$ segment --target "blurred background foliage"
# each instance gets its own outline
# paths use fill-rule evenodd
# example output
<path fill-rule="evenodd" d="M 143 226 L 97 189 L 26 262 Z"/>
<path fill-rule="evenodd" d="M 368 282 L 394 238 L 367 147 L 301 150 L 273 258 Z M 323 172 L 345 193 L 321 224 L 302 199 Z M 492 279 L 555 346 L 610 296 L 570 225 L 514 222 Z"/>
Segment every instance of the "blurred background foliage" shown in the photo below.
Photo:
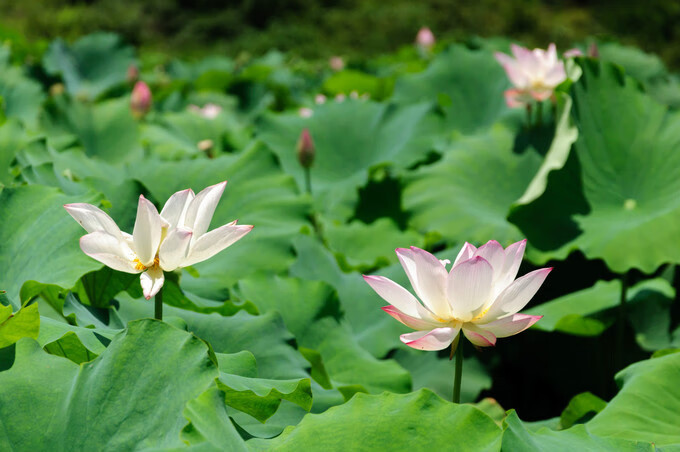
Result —
<path fill-rule="evenodd" d="M 671 69 L 680 69 L 680 2 L 664 0 L 633 1 L 582 0 L 522 1 L 488 0 L 236 0 L 221 2 L 202 0 L 34 0 L 28 1 L 0 0 L 0 38 L 11 39 L 29 54 L 38 53 L 46 47 L 49 40 L 59 37 L 71 40 L 95 31 L 111 31 L 121 34 L 127 42 L 142 48 L 142 55 L 159 55 L 171 49 L 175 56 L 199 56 L 216 53 L 260 55 L 274 48 L 306 58 L 326 58 L 335 54 L 353 58 L 371 56 L 393 51 L 402 45 L 413 42 L 415 31 L 422 26 L 429 26 L 440 40 L 461 40 L 476 36 L 503 36 L 534 46 L 545 46 L 547 42 L 556 42 L 559 48 L 566 48 L 589 37 L 633 45 L 660 56 Z"/>

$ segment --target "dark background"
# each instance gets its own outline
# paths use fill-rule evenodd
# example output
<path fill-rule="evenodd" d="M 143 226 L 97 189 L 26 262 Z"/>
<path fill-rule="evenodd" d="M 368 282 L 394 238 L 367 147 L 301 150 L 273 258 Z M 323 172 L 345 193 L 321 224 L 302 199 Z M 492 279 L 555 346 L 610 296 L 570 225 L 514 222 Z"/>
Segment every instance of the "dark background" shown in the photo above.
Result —
<path fill-rule="evenodd" d="M 309 58 L 325 58 L 336 54 L 348 57 L 365 57 L 392 51 L 413 41 L 416 31 L 422 26 L 429 26 L 440 40 L 460 40 L 475 36 L 504 36 L 531 46 L 545 47 L 547 42 L 556 42 L 560 49 L 591 38 L 616 41 L 637 46 L 648 52 L 658 54 L 672 70 L 680 68 L 680 0 L 615 1 L 556 0 L 552 1 L 455 0 L 234 0 L 223 2 L 200 0 L 0 0 L 0 38 L 23 39 L 26 46 L 41 47 L 56 36 L 71 39 L 95 31 L 107 30 L 121 33 L 129 43 L 139 46 L 148 53 L 171 51 L 174 56 L 197 56 L 219 52 L 233 56 L 243 53 L 258 55 L 275 48 Z"/>

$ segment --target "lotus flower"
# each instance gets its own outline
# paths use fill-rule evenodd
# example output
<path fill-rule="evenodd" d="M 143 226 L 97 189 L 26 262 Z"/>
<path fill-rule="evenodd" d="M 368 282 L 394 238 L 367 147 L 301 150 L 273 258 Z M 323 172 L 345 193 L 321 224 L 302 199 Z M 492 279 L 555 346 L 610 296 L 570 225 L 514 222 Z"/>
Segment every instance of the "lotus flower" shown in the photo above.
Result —
<path fill-rule="evenodd" d="M 425 50 L 430 50 L 434 47 L 436 40 L 434 35 L 432 31 L 427 27 L 422 27 L 418 32 L 416 36 L 416 42 L 417 46 Z"/>
<path fill-rule="evenodd" d="M 211 120 L 216 118 L 222 110 L 222 107 L 216 104 L 208 103 L 201 108 L 196 105 L 189 105 L 188 108 L 191 111 L 207 119 Z"/>
<path fill-rule="evenodd" d="M 249 225 L 236 225 L 236 221 L 207 232 L 217 204 L 226 186 L 226 181 L 206 188 L 196 196 L 191 189 L 180 191 L 172 195 L 159 214 L 155 206 L 141 194 L 139 200 L 136 219 L 132 235 L 121 231 L 112 218 L 96 206 L 84 203 L 68 204 L 64 206 L 68 212 L 89 233 L 80 239 L 80 246 L 84 253 L 112 269 L 128 273 L 140 273 L 140 280 L 144 295 L 147 300 L 158 293 L 164 282 L 164 271 L 170 271 L 195 264 L 211 257 L 237 241 L 253 228 Z"/>
<path fill-rule="evenodd" d="M 301 132 L 296 148 L 298 160 L 303 168 L 309 168 L 313 163 L 315 156 L 315 148 L 309 129 L 305 128 Z"/>
<path fill-rule="evenodd" d="M 513 335 L 527 329 L 542 317 L 518 314 L 536 293 L 552 268 L 538 269 L 515 280 L 527 244 L 525 240 L 513 244 L 505 249 L 495 240 L 477 248 L 467 242 L 459 253 L 449 272 L 446 268 L 450 260 L 441 261 L 431 254 L 419 248 L 397 249 L 396 253 L 420 301 L 400 285 L 383 276 L 363 276 L 367 283 L 390 305 L 381 309 L 405 325 L 419 331 L 401 335 L 402 342 L 413 348 L 423 350 L 442 350 L 449 346 L 461 331 L 474 345 L 482 347 L 495 345 L 497 339 Z"/>
<path fill-rule="evenodd" d="M 563 61 L 558 60 L 555 44 L 550 44 L 547 50 L 539 49 L 530 50 L 514 44 L 510 47 L 515 58 L 499 52 L 494 53 L 497 61 L 502 65 L 515 88 L 507 90 L 505 94 L 506 102 L 509 107 L 519 107 L 527 105 L 533 100 L 543 101 L 551 97 L 556 86 L 563 82 L 567 77 Z"/>
<path fill-rule="evenodd" d="M 152 102 L 152 95 L 150 89 L 146 83 L 142 81 L 138 81 L 134 86 L 131 96 L 130 107 L 134 116 L 138 117 L 142 117 L 150 110 Z"/>

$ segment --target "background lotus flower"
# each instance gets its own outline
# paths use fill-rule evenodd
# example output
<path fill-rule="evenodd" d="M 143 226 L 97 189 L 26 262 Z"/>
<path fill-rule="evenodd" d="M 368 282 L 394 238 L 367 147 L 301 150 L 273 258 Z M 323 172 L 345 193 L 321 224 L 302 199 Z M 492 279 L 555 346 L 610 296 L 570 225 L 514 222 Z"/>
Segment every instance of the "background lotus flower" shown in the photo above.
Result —
<path fill-rule="evenodd" d="M 512 43 L 511 48 L 514 58 L 501 52 L 496 52 L 495 57 L 505 70 L 515 89 L 510 89 L 505 92 L 506 103 L 511 107 L 522 107 L 534 100 L 542 101 L 551 97 L 556 86 L 563 82 L 567 77 L 563 61 L 558 60 L 555 44 L 550 44 L 547 50 L 539 49 L 530 50 Z"/>
<path fill-rule="evenodd" d="M 197 105 L 189 105 L 188 108 L 191 111 L 198 114 L 204 118 L 212 120 L 216 118 L 222 110 L 222 107 L 218 105 L 212 103 L 208 103 L 202 107 L 198 107 Z"/>
<path fill-rule="evenodd" d="M 142 117 L 150 110 L 152 102 L 152 95 L 150 89 L 146 83 L 142 81 L 138 81 L 134 86 L 131 96 L 130 107 L 132 112 L 135 117 Z"/>
<path fill-rule="evenodd" d="M 434 47 L 436 40 L 434 35 L 432 31 L 427 27 L 422 27 L 418 32 L 416 36 L 416 42 L 417 46 L 421 48 L 426 50 L 430 50 Z"/>
<path fill-rule="evenodd" d="M 196 196 L 190 188 L 173 194 L 159 214 L 155 206 L 140 194 L 133 234 L 122 232 L 111 217 L 96 206 L 84 203 L 68 204 L 64 206 L 68 212 L 89 233 L 80 239 L 80 246 L 84 253 L 113 269 L 128 273 L 141 273 L 140 280 L 145 298 L 149 299 L 158 293 L 164 282 L 164 271 L 170 271 L 206 260 L 240 239 L 253 228 L 249 225 L 236 225 L 236 221 L 207 232 L 214 210 L 227 184 L 223 182 L 206 188 Z"/>
<path fill-rule="evenodd" d="M 528 328 L 542 317 L 518 314 L 536 293 L 552 268 L 538 269 L 515 280 L 527 244 L 525 240 L 513 244 L 505 249 L 496 241 L 490 241 L 478 249 L 469 243 L 465 244 L 459 253 L 450 271 L 445 270 L 449 260 L 441 261 L 431 254 L 419 248 L 397 249 L 396 253 L 420 301 L 400 285 L 383 276 L 363 276 L 367 283 L 390 305 L 381 309 L 405 325 L 419 331 L 402 335 L 400 340 L 410 347 L 422 350 L 441 350 L 449 346 L 461 331 L 474 345 L 483 347 L 495 345 L 496 339 L 516 334 Z"/>

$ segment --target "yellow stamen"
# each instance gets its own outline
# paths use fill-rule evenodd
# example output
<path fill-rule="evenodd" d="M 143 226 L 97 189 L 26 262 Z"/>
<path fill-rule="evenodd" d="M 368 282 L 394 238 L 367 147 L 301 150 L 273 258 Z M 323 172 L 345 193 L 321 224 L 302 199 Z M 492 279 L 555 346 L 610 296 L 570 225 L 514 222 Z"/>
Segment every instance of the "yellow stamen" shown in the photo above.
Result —
<path fill-rule="evenodd" d="M 151 267 L 145 266 L 138 258 L 136 258 L 132 261 L 135 263 L 135 269 L 138 270 L 142 271 L 146 270 Z M 153 264 L 152 264 L 151 268 L 157 268 L 159 265 L 159 258 L 157 255 L 154 259 Z"/>

